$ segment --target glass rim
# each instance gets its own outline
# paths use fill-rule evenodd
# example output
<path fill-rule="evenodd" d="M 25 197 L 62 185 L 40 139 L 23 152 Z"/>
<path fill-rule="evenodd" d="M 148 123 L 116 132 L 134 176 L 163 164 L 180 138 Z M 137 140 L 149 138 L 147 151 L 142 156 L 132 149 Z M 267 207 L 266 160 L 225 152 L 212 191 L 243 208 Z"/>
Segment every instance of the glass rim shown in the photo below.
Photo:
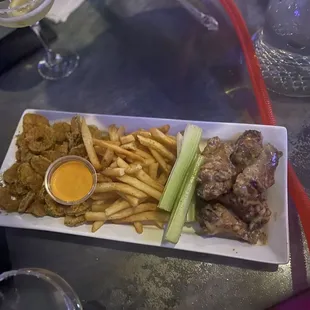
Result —
<path fill-rule="evenodd" d="M 13 8 L 1 9 L 0 10 L 0 14 L 6 13 L 10 13 L 21 10 L 25 8 L 31 4 L 40 3 L 41 1 L 41 5 L 42 4 L 48 0 L 28 0 L 27 3 L 25 3 L 22 5 L 17 6 Z M 24 14 L 26 15 L 29 13 Z"/>
<path fill-rule="evenodd" d="M 54 287 L 61 295 L 68 310 L 82 309 L 81 301 L 73 289 L 68 282 L 59 275 L 49 270 L 41 268 L 23 268 L 19 269 L 7 271 L 0 274 L 0 283 L 10 278 L 18 276 L 32 276 L 37 278 L 48 283 Z M 73 294 L 74 300 L 67 294 L 65 290 L 61 285 L 62 284 L 57 283 L 57 279 L 71 290 L 70 294 Z M 75 300 L 76 301 L 77 308 L 74 304 Z M 56 280 L 52 278 L 55 276 Z"/>
<path fill-rule="evenodd" d="M 89 199 L 90 197 L 94 192 L 96 187 L 97 181 L 97 176 L 96 171 L 93 165 L 87 160 L 86 159 L 79 156 L 73 155 L 68 155 L 62 157 L 51 163 L 46 172 L 44 180 L 44 185 L 47 192 L 52 199 L 58 203 L 66 206 L 77 205 L 82 203 Z M 61 199 L 60 199 L 54 195 L 50 187 L 50 179 L 55 170 L 60 166 L 65 163 L 71 161 L 78 161 L 83 163 L 88 169 L 91 173 L 93 178 L 93 183 L 91 188 L 87 194 L 85 196 L 78 200 L 74 201 L 65 201 Z"/>

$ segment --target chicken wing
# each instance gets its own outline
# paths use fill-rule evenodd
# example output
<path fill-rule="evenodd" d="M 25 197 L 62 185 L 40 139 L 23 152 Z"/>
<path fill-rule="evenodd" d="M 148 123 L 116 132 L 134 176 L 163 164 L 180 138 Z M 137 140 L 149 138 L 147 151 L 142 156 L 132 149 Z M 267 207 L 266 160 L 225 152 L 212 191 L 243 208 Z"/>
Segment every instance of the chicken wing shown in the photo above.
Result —
<path fill-rule="evenodd" d="M 262 135 L 259 131 L 253 130 L 247 130 L 238 138 L 236 142 L 234 147 L 234 151 L 231 156 L 232 163 L 234 164 L 239 172 L 243 171 L 245 167 L 249 166 L 260 154 L 263 148 L 263 143 L 262 145 L 263 139 Z"/>
<path fill-rule="evenodd" d="M 283 154 L 279 151 L 271 144 L 264 145 L 264 147 L 258 158 L 256 159 L 254 163 L 244 169 L 242 173 L 239 174 L 233 187 L 233 191 L 237 196 L 246 197 L 258 197 L 274 184 L 275 180 L 274 175 L 280 159 Z"/>
<path fill-rule="evenodd" d="M 231 210 L 243 221 L 249 225 L 249 229 L 251 230 L 255 229 L 260 228 L 264 225 L 269 222 L 271 216 L 271 212 L 267 204 L 265 197 L 263 196 L 246 199 L 242 197 L 236 195 L 232 192 L 221 196 L 216 199 L 226 207 Z"/>
<path fill-rule="evenodd" d="M 209 235 L 223 235 L 243 240 L 251 244 L 256 244 L 263 239 L 264 235 L 260 230 L 253 231 L 249 231 L 247 225 L 222 205 L 219 202 L 214 204 L 208 204 L 199 210 L 198 215 L 198 221 L 203 231 Z"/>
<path fill-rule="evenodd" d="M 198 195 L 202 198 L 206 200 L 210 200 L 214 199 L 223 194 L 228 192 L 232 187 L 233 183 L 233 179 L 236 174 L 236 170 L 230 159 L 233 149 L 232 145 L 229 143 L 222 142 L 219 137 L 215 137 L 207 140 L 207 144 L 203 152 L 203 156 L 205 157 L 205 163 L 201 168 L 198 177 L 198 181 L 200 184 L 198 188 Z"/>

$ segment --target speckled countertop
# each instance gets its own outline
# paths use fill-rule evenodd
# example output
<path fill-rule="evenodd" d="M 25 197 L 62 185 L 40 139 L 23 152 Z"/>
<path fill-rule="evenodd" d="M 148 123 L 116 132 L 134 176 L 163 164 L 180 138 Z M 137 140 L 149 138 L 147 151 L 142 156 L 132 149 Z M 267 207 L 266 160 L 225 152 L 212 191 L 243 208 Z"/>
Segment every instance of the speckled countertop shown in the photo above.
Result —
<path fill-rule="evenodd" d="M 234 122 L 253 122 L 258 119 L 254 100 L 244 66 L 240 62 L 240 49 L 235 35 L 226 19 L 209 4 L 209 8 L 219 20 L 222 29 L 217 33 L 207 32 L 192 16 L 174 1 L 88 0 L 74 13 L 65 24 L 53 26 L 60 37 L 55 45 L 77 50 L 81 57 L 80 67 L 70 78 L 57 82 L 43 82 L 36 72 L 36 64 L 40 57 L 40 53 L 24 61 L 0 78 L 0 156 L 4 157 L 10 140 L 23 110 L 27 108 L 50 109 L 96 113 L 117 114 Z M 99 240 L 41 232 L 6 229 L 13 268 L 32 266 L 50 269 L 60 274 L 74 287 L 86 309 L 264 309 L 308 287 L 309 271 L 309 256 L 301 232 L 294 206 L 290 205 L 291 262 L 287 265 L 275 266 L 213 256 Z M 298 99 L 284 98 L 272 95 L 273 104 L 278 123 L 288 128 L 291 160 L 306 189 L 310 191 L 309 169 L 310 165 L 309 152 L 310 118 L 309 99 Z M 237 1 L 253 33 L 262 23 L 266 1 Z"/>

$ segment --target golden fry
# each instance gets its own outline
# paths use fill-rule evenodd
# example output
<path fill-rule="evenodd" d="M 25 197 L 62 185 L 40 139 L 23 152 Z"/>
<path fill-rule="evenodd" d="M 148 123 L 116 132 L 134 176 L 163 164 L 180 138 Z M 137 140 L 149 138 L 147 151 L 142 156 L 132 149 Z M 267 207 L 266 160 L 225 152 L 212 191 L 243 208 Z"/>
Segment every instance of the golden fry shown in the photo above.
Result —
<path fill-rule="evenodd" d="M 134 207 L 138 206 L 143 200 L 144 202 L 144 199 L 140 199 L 130 195 L 119 192 L 117 192 L 119 195 L 121 197 L 128 202 L 129 202 L 130 205 Z"/>
<path fill-rule="evenodd" d="M 95 150 L 93 145 L 93 141 L 91 133 L 88 127 L 84 118 L 82 116 L 81 121 L 81 130 L 83 142 L 85 146 L 89 159 L 92 164 L 95 168 L 96 170 L 100 170 L 101 169 L 101 165 L 98 158 Z"/>
<path fill-rule="evenodd" d="M 127 223 L 140 222 L 151 221 L 164 222 L 168 222 L 170 214 L 168 212 L 160 211 L 150 211 L 141 213 L 137 214 L 134 214 L 126 218 L 118 220 L 115 220 L 112 222 L 118 224 L 123 223 Z"/>
<path fill-rule="evenodd" d="M 96 232 L 98 230 L 104 225 L 105 221 L 97 221 L 92 224 L 92 228 L 91 230 L 92 232 Z"/>
<path fill-rule="evenodd" d="M 116 161 L 117 164 L 119 168 L 129 168 L 129 164 L 126 163 L 122 158 L 118 157 Z"/>
<path fill-rule="evenodd" d="M 101 174 L 102 173 L 97 173 L 97 181 L 98 183 L 105 182 L 112 182 L 112 179 L 108 178 L 108 177 Z"/>
<path fill-rule="evenodd" d="M 176 149 L 177 147 L 177 145 L 176 140 L 174 140 L 169 137 L 163 133 L 163 132 L 156 128 L 151 128 L 150 131 L 152 135 L 153 138 L 164 145 L 171 148 Z"/>
<path fill-rule="evenodd" d="M 125 127 L 124 126 L 120 126 L 118 129 L 118 133 L 117 131 L 119 139 L 125 135 Z"/>
<path fill-rule="evenodd" d="M 137 144 L 136 146 L 135 142 L 129 142 L 131 143 L 123 144 L 121 147 L 127 150 L 129 150 L 133 151 L 137 150 Z"/>
<path fill-rule="evenodd" d="M 159 183 L 163 185 L 165 185 L 168 179 L 168 178 L 167 174 L 163 172 L 162 174 L 161 172 L 161 174 L 157 180 L 158 182 Z"/>
<path fill-rule="evenodd" d="M 143 162 L 143 158 L 140 156 L 136 154 L 122 148 L 116 145 L 111 144 L 107 141 L 100 140 L 96 139 L 94 139 L 95 146 L 96 145 L 101 146 L 109 149 L 121 154 L 123 154 L 134 160 L 140 161 Z"/>
<path fill-rule="evenodd" d="M 145 130 L 140 129 L 140 130 L 130 133 L 135 136 L 140 135 L 144 137 L 150 138 L 151 137 L 151 133 Z"/>
<path fill-rule="evenodd" d="M 141 170 L 136 173 L 136 177 L 141 181 L 149 185 L 155 189 L 161 192 L 163 192 L 164 188 L 164 186 L 156 181 L 157 180 L 152 179 L 148 174 Z"/>
<path fill-rule="evenodd" d="M 125 218 L 133 214 L 133 208 L 131 207 L 129 208 L 128 208 L 113 214 L 108 217 L 109 220 L 116 220 L 120 219 Z"/>
<path fill-rule="evenodd" d="M 164 171 L 164 173 L 165 171 L 168 175 L 170 171 L 169 172 L 168 166 L 163 157 L 155 150 L 150 148 L 150 151 L 151 153 L 159 164 L 159 165 Z"/>
<path fill-rule="evenodd" d="M 142 234 L 143 232 L 143 224 L 140 222 L 134 222 L 133 224 L 135 229 L 138 234 Z"/>
<path fill-rule="evenodd" d="M 92 204 L 91 211 L 96 212 L 103 212 L 112 205 L 109 203 L 103 203 L 101 204 Z"/>
<path fill-rule="evenodd" d="M 139 164 L 132 164 L 130 165 L 129 166 L 129 167 L 125 169 L 125 173 L 128 174 L 134 174 L 141 170 L 142 170 L 142 166 Z"/>
<path fill-rule="evenodd" d="M 137 137 L 142 145 L 146 146 L 155 150 L 159 153 L 164 157 L 172 161 L 175 161 L 176 159 L 175 155 L 171 152 L 164 146 L 158 142 L 154 140 L 140 136 L 139 134 Z"/>
<path fill-rule="evenodd" d="M 125 173 L 125 169 L 123 168 L 107 168 L 105 169 L 101 172 L 103 175 L 112 177 L 123 176 Z"/>
<path fill-rule="evenodd" d="M 149 165 L 149 176 L 154 180 L 158 179 L 157 178 L 157 176 L 159 164 L 156 162 L 157 163 L 153 163 Z"/>
<path fill-rule="evenodd" d="M 102 167 L 107 167 L 112 163 L 114 154 L 113 150 L 109 149 L 106 149 L 106 150 L 101 163 L 102 165 Z"/>
<path fill-rule="evenodd" d="M 149 211 L 156 211 L 157 209 L 157 204 L 153 203 L 143 203 L 141 204 L 140 204 L 136 207 L 134 209 L 134 214 L 136 214 Z"/>
<path fill-rule="evenodd" d="M 127 194 L 131 195 L 138 198 L 146 198 L 147 196 L 145 193 L 130 185 L 117 182 L 112 182 L 110 183 L 98 183 L 96 186 L 95 193 L 104 193 L 114 191 L 118 191 Z"/>
<path fill-rule="evenodd" d="M 154 158 L 147 158 L 149 159 L 144 159 L 144 162 L 140 163 L 135 163 L 138 164 L 139 164 L 143 167 L 147 167 L 151 165 L 151 164 L 156 162 Z"/>
<path fill-rule="evenodd" d="M 117 177 L 117 179 L 124 183 L 126 183 L 136 188 L 138 188 L 143 192 L 144 192 L 150 196 L 158 200 L 160 200 L 161 196 L 161 192 L 142 182 L 136 178 L 127 175 L 123 175 L 125 176 Z"/>
<path fill-rule="evenodd" d="M 91 197 L 92 200 L 105 202 L 107 201 L 114 200 L 119 198 L 116 192 L 102 192 L 100 193 L 94 193 Z M 105 183 L 107 183 L 106 181 Z"/>
<path fill-rule="evenodd" d="M 135 151 L 135 155 L 136 154 L 140 156 L 145 159 L 153 159 L 154 161 L 154 157 L 150 154 L 147 152 L 140 149 L 138 149 Z"/>
<path fill-rule="evenodd" d="M 109 168 L 118 168 L 118 166 L 116 162 L 117 161 L 114 161 L 110 164 Z M 112 159 L 114 160 L 114 158 Z"/>
<path fill-rule="evenodd" d="M 158 127 L 159 130 L 165 134 L 167 134 L 168 133 L 170 129 L 170 125 L 166 124 L 167 125 L 164 125 L 160 127 Z"/>
<path fill-rule="evenodd" d="M 85 213 L 85 217 L 86 221 L 104 221 L 104 223 L 107 219 L 107 217 L 105 213 L 106 212 L 95 212 L 89 211 Z"/>
<path fill-rule="evenodd" d="M 130 204 L 126 201 L 121 198 L 120 198 L 104 211 L 108 218 L 109 217 L 113 214 L 118 213 L 118 212 L 128 208 L 130 208 Z"/>
<path fill-rule="evenodd" d="M 120 137 L 120 140 L 121 144 L 125 144 L 133 142 L 135 142 L 135 137 L 131 134 L 126 136 Z"/>
<path fill-rule="evenodd" d="M 118 130 L 118 128 L 113 124 L 114 125 L 110 125 L 108 129 L 109 136 L 111 141 L 119 141 Z"/>

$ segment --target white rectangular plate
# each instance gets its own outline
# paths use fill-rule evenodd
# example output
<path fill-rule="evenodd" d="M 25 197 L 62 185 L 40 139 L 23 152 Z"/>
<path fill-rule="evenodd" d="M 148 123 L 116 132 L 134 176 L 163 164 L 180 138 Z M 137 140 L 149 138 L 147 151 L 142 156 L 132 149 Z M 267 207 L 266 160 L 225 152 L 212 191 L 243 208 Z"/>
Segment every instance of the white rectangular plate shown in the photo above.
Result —
<path fill-rule="evenodd" d="M 103 129 L 112 124 L 124 125 L 128 132 L 143 128 L 157 127 L 168 123 L 171 127 L 170 133 L 174 134 L 184 129 L 187 123 L 195 124 L 203 129 L 203 138 L 218 136 L 225 140 L 234 139 L 244 131 L 250 129 L 260 130 L 263 135 L 265 143 L 269 142 L 283 152 L 275 177 L 275 184 L 268 191 L 268 203 L 273 213 L 271 219 L 266 228 L 268 235 L 268 244 L 263 246 L 253 246 L 243 242 L 212 237 L 203 237 L 195 234 L 193 228 L 185 228 L 177 245 L 162 244 L 163 231 L 151 226 L 145 228 L 143 234 L 138 235 L 132 226 L 123 225 L 107 224 L 95 233 L 91 233 L 89 224 L 74 228 L 64 226 L 62 218 L 57 219 L 48 217 L 38 218 L 25 214 L 6 214 L 2 212 L 0 216 L 0 226 L 50 231 L 127 242 L 156 246 L 170 247 L 190 251 L 220 255 L 275 264 L 283 264 L 289 261 L 288 213 L 287 194 L 287 132 L 284 127 L 259 125 L 203 122 L 178 120 L 145 118 L 103 115 L 84 114 L 79 113 L 85 117 L 88 124 L 93 124 Z M 21 118 L 1 168 L 1 173 L 15 163 L 15 136 L 22 130 L 22 118 Z M 38 110 L 27 110 L 23 113 L 36 113 L 41 114 L 48 118 L 51 122 L 70 119 L 75 113 Z"/>

